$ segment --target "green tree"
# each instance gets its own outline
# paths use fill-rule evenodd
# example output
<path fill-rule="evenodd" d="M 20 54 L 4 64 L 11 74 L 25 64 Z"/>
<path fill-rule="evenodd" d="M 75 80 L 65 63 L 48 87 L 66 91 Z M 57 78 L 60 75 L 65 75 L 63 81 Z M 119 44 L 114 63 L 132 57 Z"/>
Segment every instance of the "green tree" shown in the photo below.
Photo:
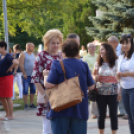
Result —
<path fill-rule="evenodd" d="M 23 36 L 26 31 L 25 36 L 26 36 L 32 37 L 32 40 L 34 36 L 36 39 L 34 40 L 40 40 L 45 33 L 45 32 L 49 30 L 49 29 L 56 28 L 60 29 L 63 33 L 65 38 L 67 34 L 71 32 L 75 32 L 79 34 L 81 38 L 82 42 L 82 44 L 86 44 L 91 39 L 88 37 L 89 40 L 86 41 L 86 32 L 84 28 L 85 26 L 89 26 L 88 17 L 88 16 L 92 14 L 92 7 L 91 9 L 89 8 L 93 5 L 89 4 L 89 0 L 40 0 L 36 1 L 32 0 L 11 0 L 7 0 L 7 4 L 8 24 L 10 38 L 10 42 L 16 42 L 13 40 L 20 41 L 21 44 L 20 36 L 21 37 L 25 40 Z M 0 0 L 0 21 L 3 25 L 3 23 L 2 2 Z M 18 32 L 18 27 L 20 27 L 21 31 L 19 30 Z M 3 31 L 2 30 L 1 35 L 5 32 Z M 93 12 L 94 14 L 94 10 L 93 8 Z M 0 25 L 0 29 L 2 29 L 1 27 Z M 16 38 L 18 37 L 19 39 Z"/>
<path fill-rule="evenodd" d="M 73 33 L 73 32 L 78 34 L 80 36 L 81 40 L 81 45 L 87 46 L 86 45 L 87 43 L 94 40 L 92 39 L 94 38 L 89 37 L 87 34 L 85 27 L 89 26 L 93 26 L 91 22 L 89 22 L 88 17 L 89 16 L 95 16 L 95 13 L 96 9 L 95 5 L 91 3 L 91 0 L 88 0 L 87 2 L 79 4 L 75 10 L 73 11 L 73 15 L 69 17 L 71 18 L 67 20 L 69 21 L 66 21 L 66 23 L 64 23 L 64 28 L 63 32 L 66 33 L 63 35 L 67 36 L 67 34 L 72 33 Z"/>
<path fill-rule="evenodd" d="M 38 39 L 33 36 L 29 36 L 27 32 L 21 32 L 21 28 L 17 26 L 16 28 L 17 32 L 16 30 L 16 36 L 15 37 L 10 35 L 9 38 L 9 42 L 11 43 L 10 46 L 11 47 L 16 44 L 19 44 L 20 45 L 22 50 L 25 50 L 25 46 L 27 42 L 31 42 L 35 44 L 35 45 L 37 48 L 39 44 L 43 44 L 43 41 L 42 43 L 41 38 L 38 38 Z"/>
<path fill-rule="evenodd" d="M 75 8 L 76 9 L 78 4 L 81 3 L 85 2 L 87 0 L 80 1 L 82 0 L 73 0 L 75 1 L 69 0 L 37 0 L 39 1 L 31 0 L 11 0 L 7 0 L 7 6 L 8 22 L 9 34 L 15 36 L 16 30 L 16 26 L 17 26 L 21 27 L 22 31 L 26 31 L 29 35 L 33 35 L 37 38 L 41 37 L 48 29 L 56 27 L 59 28 L 59 26 L 62 30 L 63 26 L 63 19 L 66 15 L 64 14 L 70 14 L 70 16 L 73 12 Z M 2 11 L 2 1 L 0 1 L 0 11 Z M 3 12 L 2 14 L 1 12 L 0 17 L 2 20 L 3 22 Z"/>
<path fill-rule="evenodd" d="M 133 30 L 134 22 L 134 0 L 98 0 L 93 1 L 93 2 L 98 8 L 102 13 L 100 16 L 96 17 L 89 17 L 89 20 L 93 22 L 94 27 L 87 27 L 87 31 L 88 35 L 89 35 L 98 40 L 102 41 L 106 41 L 108 37 L 114 35 L 118 37 L 123 33 L 131 33 L 134 37 L 134 28 Z"/>

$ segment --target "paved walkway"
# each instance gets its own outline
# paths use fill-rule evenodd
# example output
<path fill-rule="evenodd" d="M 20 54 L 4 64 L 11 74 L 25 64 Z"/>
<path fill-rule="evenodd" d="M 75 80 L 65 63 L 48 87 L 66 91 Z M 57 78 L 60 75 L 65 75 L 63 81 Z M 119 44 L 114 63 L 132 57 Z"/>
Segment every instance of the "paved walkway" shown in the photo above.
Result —
<path fill-rule="evenodd" d="M 36 111 L 37 110 L 30 110 L 26 111 L 22 110 L 20 111 L 18 111 L 14 112 L 14 120 L 6 121 L 0 121 L 0 134 L 42 134 L 42 117 L 38 117 L 35 115 Z M 119 129 L 117 133 L 118 134 L 129 134 L 128 121 L 123 119 L 119 118 Z M 86 134 L 98 134 L 97 125 L 97 120 L 95 119 L 89 119 L 88 122 L 88 133 Z M 111 134 L 110 129 L 110 122 L 108 117 L 106 120 L 106 125 L 105 134 Z M 4 116 L 5 113 L 0 111 L 0 116 Z"/>

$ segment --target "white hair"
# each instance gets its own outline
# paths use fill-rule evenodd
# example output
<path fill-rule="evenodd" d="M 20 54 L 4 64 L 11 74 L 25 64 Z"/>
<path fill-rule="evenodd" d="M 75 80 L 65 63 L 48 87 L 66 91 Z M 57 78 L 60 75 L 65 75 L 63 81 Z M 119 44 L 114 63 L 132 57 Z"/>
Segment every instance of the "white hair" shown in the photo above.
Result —
<path fill-rule="evenodd" d="M 115 42 L 119 43 L 119 41 L 117 37 L 113 36 L 109 37 L 107 40 L 112 42 L 116 41 Z"/>
<path fill-rule="evenodd" d="M 94 44 L 92 45 L 96 45 L 93 43 L 88 43 L 87 46 L 88 49 L 90 46 L 90 45 Z"/>

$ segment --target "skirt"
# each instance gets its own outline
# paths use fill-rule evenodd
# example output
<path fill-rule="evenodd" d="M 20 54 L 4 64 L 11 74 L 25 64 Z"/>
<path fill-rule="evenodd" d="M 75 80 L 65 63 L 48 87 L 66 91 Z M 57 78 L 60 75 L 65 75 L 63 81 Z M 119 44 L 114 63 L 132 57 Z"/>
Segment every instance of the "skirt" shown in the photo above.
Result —
<path fill-rule="evenodd" d="M 8 97 L 12 97 L 13 95 L 13 75 L 8 75 L 10 76 L 6 76 L 0 77 L 0 97 L 4 97 L 4 98 Z"/>

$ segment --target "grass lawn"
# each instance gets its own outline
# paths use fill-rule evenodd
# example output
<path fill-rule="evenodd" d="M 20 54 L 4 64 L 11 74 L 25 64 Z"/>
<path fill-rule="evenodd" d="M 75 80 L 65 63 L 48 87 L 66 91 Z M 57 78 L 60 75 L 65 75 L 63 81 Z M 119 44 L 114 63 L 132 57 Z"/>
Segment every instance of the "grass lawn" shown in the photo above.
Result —
<path fill-rule="evenodd" d="M 16 97 L 16 99 L 12 102 L 15 104 L 22 104 L 18 107 L 14 107 L 13 111 L 14 110 L 15 111 L 19 110 L 23 110 L 24 108 L 24 103 L 23 99 L 17 99 L 17 98 L 19 95 L 19 90 L 17 85 L 15 82 L 15 91 L 16 95 L 15 93 Z M 37 93 L 34 98 L 34 104 L 37 105 Z M 30 103 L 30 95 L 28 95 L 28 106 Z M 0 109 L 0 111 L 3 111 L 5 109 Z"/>

